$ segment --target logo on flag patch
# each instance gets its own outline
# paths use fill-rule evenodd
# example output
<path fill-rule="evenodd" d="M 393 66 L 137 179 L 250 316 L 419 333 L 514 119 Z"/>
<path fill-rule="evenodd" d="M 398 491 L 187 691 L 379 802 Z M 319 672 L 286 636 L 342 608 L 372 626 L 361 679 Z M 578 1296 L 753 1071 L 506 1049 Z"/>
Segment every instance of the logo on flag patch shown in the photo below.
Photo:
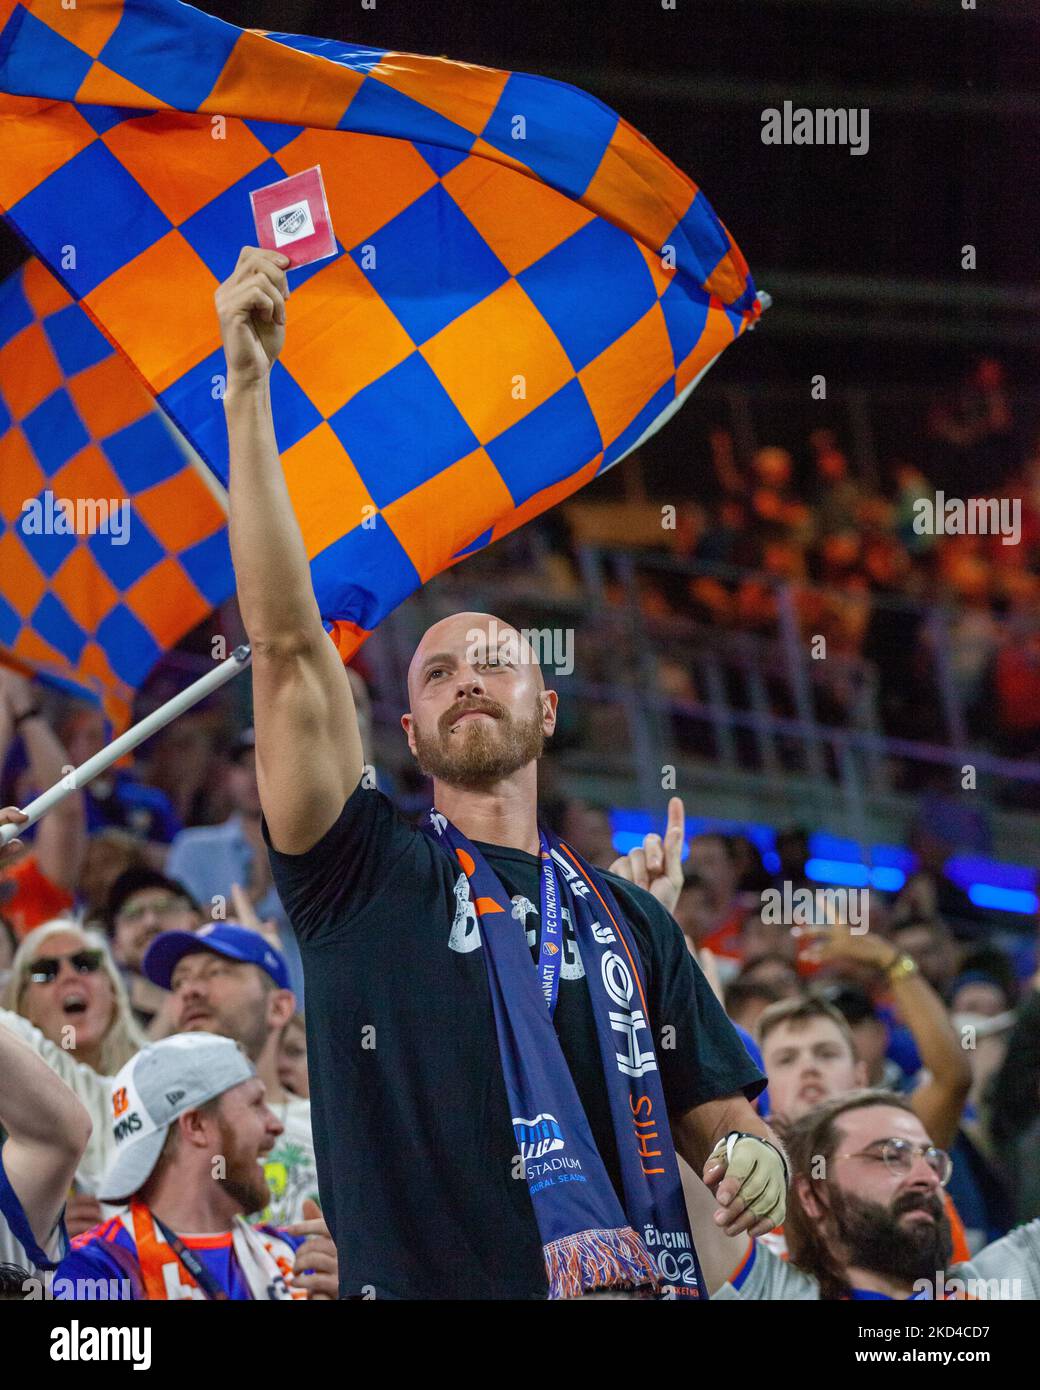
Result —
<path fill-rule="evenodd" d="M 309 204 L 304 200 L 273 214 L 273 225 L 276 244 L 280 246 L 313 234 L 314 226 L 310 211 Z"/>

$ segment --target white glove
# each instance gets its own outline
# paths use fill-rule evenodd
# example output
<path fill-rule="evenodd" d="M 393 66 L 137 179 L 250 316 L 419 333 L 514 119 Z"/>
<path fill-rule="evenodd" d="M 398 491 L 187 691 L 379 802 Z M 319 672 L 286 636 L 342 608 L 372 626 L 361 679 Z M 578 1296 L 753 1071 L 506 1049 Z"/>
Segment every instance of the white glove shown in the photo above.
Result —
<path fill-rule="evenodd" d="M 786 1198 L 789 1176 L 786 1160 L 778 1148 L 764 1139 L 746 1133 L 732 1132 L 717 1143 L 708 1161 L 725 1161 L 726 1169 L 723 1179 L 730 1178 L 737 1180 L 740 1186 L 737 1195 L 747 1208 L 759 1219 L 767 1219 L 775 1226 L 783 1222 L 786 1211 Z"/>

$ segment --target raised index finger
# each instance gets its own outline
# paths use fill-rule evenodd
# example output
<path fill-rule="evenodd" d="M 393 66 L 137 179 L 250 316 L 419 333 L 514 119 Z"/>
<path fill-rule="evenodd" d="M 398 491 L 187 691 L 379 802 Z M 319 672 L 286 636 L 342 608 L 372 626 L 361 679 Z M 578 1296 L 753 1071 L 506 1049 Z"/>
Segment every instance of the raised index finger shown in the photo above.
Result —
<path fill-rule="evenodd" d="M 669 800 L 667 827 L 664 841 L 665 871 L 674 882 L 680 882 L 682 874 L 682 852 L 685 835 L 685 818 L 684 803 L 680 797 L 674 796 Z"/>

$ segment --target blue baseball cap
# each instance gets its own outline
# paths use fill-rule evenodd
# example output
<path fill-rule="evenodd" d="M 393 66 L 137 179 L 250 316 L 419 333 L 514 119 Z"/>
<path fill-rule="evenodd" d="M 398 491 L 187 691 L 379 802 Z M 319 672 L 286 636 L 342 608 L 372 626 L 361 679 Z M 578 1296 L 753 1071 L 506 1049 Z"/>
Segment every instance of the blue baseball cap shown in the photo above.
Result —
<path fill-rule="evenodd" d="M 143 975 L 162 988 L 169 990 L 174 969 L 184 956 L 202 951 L 213 953 L 235 961 L 255 964 L 266 972 L 280 988 L 291 989 L 286 961 L 281 953 L 270 946 L 258 932 L 231 922 L 207 923 L 195 933 L 183 931 L 165 932 L 156 937 L 145 954 L 142 964 Z"/>

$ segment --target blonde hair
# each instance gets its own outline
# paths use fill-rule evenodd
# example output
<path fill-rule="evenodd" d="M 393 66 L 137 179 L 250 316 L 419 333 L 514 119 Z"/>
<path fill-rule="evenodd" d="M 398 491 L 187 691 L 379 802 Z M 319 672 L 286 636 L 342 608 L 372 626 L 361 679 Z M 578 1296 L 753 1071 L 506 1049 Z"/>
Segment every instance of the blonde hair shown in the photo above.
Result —
<path fill-rule="evenodd" d="M 835 1025 L 848 1047 L 853 1060 L 859 1059 L 854 1035 L 844 1015 L 831 1003 L 818 995 L 810 994 L 783 999 L 768 1006 L 759 1017 L 756 1028 L 757 1041 L 760 1047 L 764 1046 L 767 1036 L 777 1027 L 784 1024 L 799 1026 L 818 1018 L 826 1019 Z"/>
<path fill-rule="evenodd" d="M 147 1043 L 133 1017 L 127 990 L 104 937 L 71 918 L 55 918 L 35 928 L 24 937 L 16 951 L 2 1001 L 4 1007 L 24 1017 L 24 996 L 28 981 L 29 967 L 46 941 L 59 934 L 72 934 L 80 937 L 88 948 L 99 950 L 102 956 L 102 969 L 108 978 L 113 992 L 113 1006 L 112 1015 L 101 1044 L 97 1071 L 102 1075 L 113 1076 Z"/>

